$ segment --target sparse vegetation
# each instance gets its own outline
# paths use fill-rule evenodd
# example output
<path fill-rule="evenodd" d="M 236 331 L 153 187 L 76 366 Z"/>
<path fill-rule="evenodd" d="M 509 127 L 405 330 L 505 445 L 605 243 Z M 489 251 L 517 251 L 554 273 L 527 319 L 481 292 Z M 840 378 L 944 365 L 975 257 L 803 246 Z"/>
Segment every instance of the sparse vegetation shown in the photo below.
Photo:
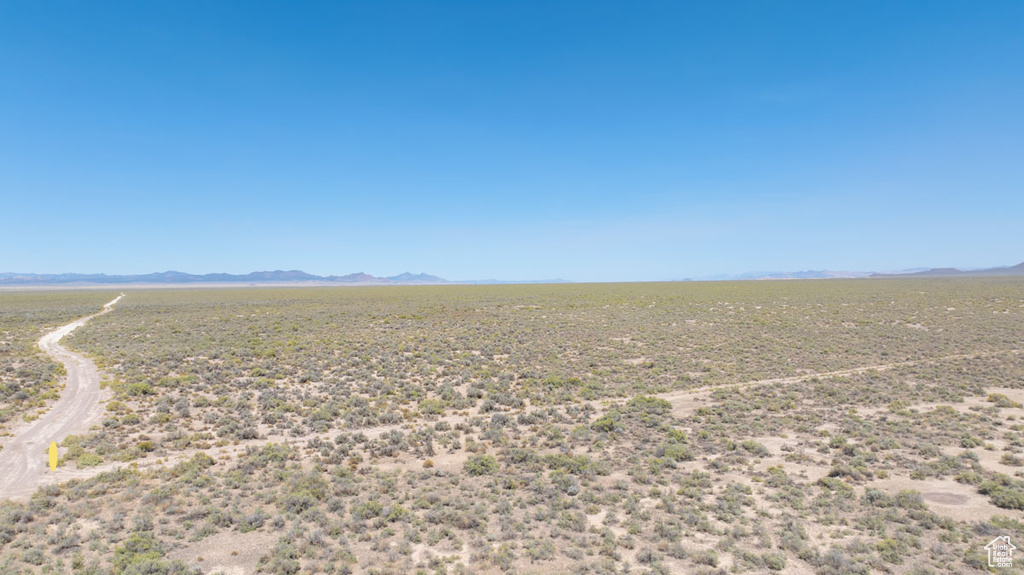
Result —
<path fill-rule="evenodd" d="M 250 552 L 223 555 L 265 573 L 785 572 L 796 568 L 817 573 L 911 572 L 958 573 L 978 568 L 978 553 L 996 534 L 1024 537 L 1024 479 L 1017 475 L 1024 455 L 1024 356 L 1016 348 L 1024 338 L 1024 284 L 1018 280 L 877 281 L 463 287 L 134 291 L 111 312 L 70 335 L 67 344 L 96 357 L 112 394 L 101 424 L 86 434 L 65 439 L 61 464 L 96 474 L 39 490 L 28 503 L 0 503 L 0 573 L 185 573 L 211 570 L 223 541 L 252 542 Z M 5 341 L 27 341 L 80 309 L 42 311 L 63 300 L 48 294 L 19 294 L 6 316 Z M 109 301 L 109 293 L 77 294 L 82 303 Z M 33 318 L 14 326 L 14 308 Z M 24 380 L 55 374 L 38 369 Z"/>

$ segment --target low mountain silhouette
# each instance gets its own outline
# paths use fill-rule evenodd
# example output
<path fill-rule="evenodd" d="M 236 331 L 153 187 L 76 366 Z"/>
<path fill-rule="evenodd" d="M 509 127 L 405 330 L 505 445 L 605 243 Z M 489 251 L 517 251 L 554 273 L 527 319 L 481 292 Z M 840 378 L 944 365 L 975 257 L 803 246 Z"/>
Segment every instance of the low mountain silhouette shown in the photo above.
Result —
<path fill-rule="evenodd" d="M 1024 276 L 1024 262 L 1010 267 L 999 267 L 970 270 L 962 270 L 954 268 L 934 268 L 908 273 L 881 274 L 881 273 L 873 274 L 869 277 L 876 278 L 932 277 L 936 278 L 945 277 L 979 277 Z"/>
<path fill-rule="evenodd" d="M 363 283 L 380 281 L 380 278 L 361 272 L 350 274 L 342 276 L 327 276 L 325 279 L 332 282 L 353 283 Z"/>
<path fill-rule="evenodd" d="M 403 273 L 395 276 L 391 276 L 385 279 L 397 282 L 406 283 L 414 282 L 417 283 L 447 283 L 447 280 L 431 275 L 425 273 L 415 274 L 408 272 Z"/>
<path fill-rule="evenodd" d="M 289 270 L 259 271 L 241 275 L 222 273 L 204 274 L 200 275 L 171 270 L 157 273 L 130 275 L 84 274 L 69 273 L 61 274 L 0 273 L 0 285 L 22 285 L 26 286 L 39 285 L 107 285 L 130 284 L 217 284 L 302 283 L 390 285 L 397 284 L 444 284 L 451 283 L 444 279 L 433 275 L 404 273 L 394 277 L 376 277 L 362 272 L 340 276 L 318 276 L 298 270 Z"/>
<path fill-rule="evenodd" d="M 721 274 L 684 279 L 679 281 L 731 281 L 764 280 L 811 279 L 846 279 L 868 277 L 872 272 L 826 270 L 805 270 L 792 272 L 776 271 L 756 271 L 739 274 Z"/>

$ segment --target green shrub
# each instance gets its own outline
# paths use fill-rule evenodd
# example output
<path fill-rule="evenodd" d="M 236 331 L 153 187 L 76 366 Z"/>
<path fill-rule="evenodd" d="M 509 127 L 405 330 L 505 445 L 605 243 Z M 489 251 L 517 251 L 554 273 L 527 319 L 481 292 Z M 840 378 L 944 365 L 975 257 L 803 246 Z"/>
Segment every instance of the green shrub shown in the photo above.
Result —
<path fill-rule="evenodd" d="M 265 573 L 272 573 L 276 575 L 293 575 L 299 572 L 301 565 L 298 560 L 299 555 L 297 550 L 293 544 L 283 540 L 279 540 L 269 555 L 261 557 L 257 566 L 258 572 Z"/>
<path fill-rule="evenodd" d="M 561 514 L 559 521 L 559 526 L 563 529 L 576 532 L 583 532 L 586 528 L 586 517 L 582 512 L 566 511 Z"/>
<path fill-rule="evenodd" d="M 441 400 L 435 399 L 425 399 L 419 402 L 418 407 L 419 412 L 424 415 L 443 415 L 445 411 L 445 405 Z"/>
<path fill-rule="evenodd" d="M 905 509 L 925 509 L 926 506 L 922 497 L 921 493 L 915 490 L 901 490 L 895 495 L 894 502 L 896 506 Z"/>
<path fill-rule="evenodd" d="M 1021 404 L 1009 399 L 1006 395 L 998 393 L 991 393 L 987 398 L 990 403 L 995 403 L 997 407 L 1004 408 L 1017 408 L 1021 407 Z"/>
<path fill-rule="evenodd" d="M 1011 453 L 1004 453 L 999 460 L 1001 464 L 1013 467 L 1019 467 L 1024 465 L 1024 460 L 1017 456 Z"/>
<path fill-rule="evenodd" d="M 365 520 L 375 518 L 381 515 L 384 511 L 384 507 L 378 500 L 370 500 L 353 506 L 351 512 L 353 517 L 357 520 Z"/>
<path fill-rule="evenodd" d="M 298 457 L 295 449 L 289 446 L 273 443 L 257 447 L 247 447 L 245 453 L 239 460 L 238 467 L 246 472 L 250 472 L 259 469 L 263 469 L 269 466 L 282 467 L 288 460 L 292 460 Z"/>
<path fill-rule="evenodd" d="M 389 508 L 387 510 L 384 518 L 388 523 L 399 521 L 408 515 L 408 511 L 398 504 L 394 504 Z"/>
<path fill-rule="evenodd" d="M 890 538 L 886 538 L 879 542 L 876 547 L 882 559 L 890 563 L 897 564 L 901 564 L 903 560 L 902 557 L 908 550 L 906 544 L 898 540 Z"/>
<path fill-rule="evenodd" d="M 767 568 L 774 571 L 781 571 L 785 569 L 786 565 L 786 556 L 781 553 L 765 553 L 762 557 L 764 563 Z"/>
<path fill-rule="evenodd" d="M 90 467 L 98 465 L 104 460 L 101 457 L 94 453 L 85 453 L 77 458 L 77 463 L 79 467 Z"/>
<path fill-rule="evenodd" d="M 692 554 L 691 559 L 696 563 L 702 565 L 707 565 L 715 568 L 718 564 L 719 559 L 717 553 L 712 549 L 705 549 Z"/>
<path fill-rule="evenodd" d="M 894 505 L 893 499 L 880 490 L 869 488 L 865 490 L 863 501 L 867 504 L 876 507 L 886 508 Z"/>
<path fill-rule="evenodd" d="M 130 383 L 123 386 L 122 391 L 123 395 L 133 397 L 154 395 L 155 391 L 150 384 L 142 382 L 137 382 L 133 383 Z"/>
<path fill-rule="evenodd" d="M 621 415 L 616 411 L 612 411 L 600 417 L 591 424 L 592 428 L 595 430 L 603 432 L 612 432 L 622 430 L 621 419 Z"/>
<path fill-rule="evenodd" d="M 961 440 L 961 447 L 967 449 L 971 449 L 976 447 L 980 447 L 984 445 L 984 441 L 978 438 L 969 435 L 965 435 Z"/>
<path fill-rule="evenodd" d="M 197 475 L 206 469 L 216 464 L 212 457 L 203 452 L 199 452 L 193 456 L 190 460 L 178 464 L 171 470 L 172 476 L 179 477 L 189 475 Z"/>
<path fill-rule="evenodd" d="M 688 439 L 686 433 L 681 430 L 675 429 L 673 428 L 668 430 L 666 434 L 667 438 L 670 443 L 687 443 Z"/>
<path fill-rule="evenodd" d="M 22 560 L 27 563 L 38 566 L 43 564 L 44 560 L 43 550 L 37 547 L 32 547 L 23 553 Z"/>
<path fill-rule="evenodd" d="M 158 541 L 148 532 L 132 534 L 120 545 L 114 549 L 114 556 L 112 564 L 112 572 L 116 575 L 190 575 L 194 572 L 180 561 L 163 561 L 164 552 Z"/>
<path fill-rule="evenodd" d="M 558 453 L 545 455 L 540 459 L 549 469 L 563 471 L 570 474 L 579 475 L 589 475 L 594 474 L 601 475 L 605 475 L 607 470 L 604 465 L 596 463 L 589 457 L 583 454 L 577 455 L 569 455 Z"/>
<path fill-rule="evenodd" d="M 550 479 L 553 485 L 566 494 L 572 496 L 579 494 L 581 488 L 578 480 L 574 476 L 569 475 L 562 471 L 557 470 L 550 473 Z"/>
<path fill-rule="evenodd" d="M 476 476 L 491 475 L 495 473 L 500 469 L 500 465 L 494 457 L 490 455 L 473 455 L 468 457 L 463 467 L 469 475 Z"/>
<path fill-rule="evenodd" d="M 690 446 L 678 443 L 671 443 L 660 447 L 655 452 L 656 456 L 669 459 L 673 461 L 690 461 L 696 458 Z"/>
<path fill-rule="evenodd" d="M 648 396 L 637 396 L 628 402 L 629 410 L 648 414 L 661 415 L 666 414 L 671 411 L 672 406 L 670 402 L 660 398 Z"/>
<path fill-rule="evenodd" d="M 981 483 L 978 488 L 979 493 L 988 495 L 993 504 L 1002 508 L 1024 510 L 1024 481 L 1015 480 L 1003 474 L 996 474 L 994 479 Z"/>
<path fill-rule="evenodd" d="M 555 558 L 557 554 L 556 546 L 549 541 L 529 540 L 524 546 L 528 557 L 531 563 L 541 560 L 550 560 Z"/>
<path fill-rule="evenodd" d="M 768 457 L 772 454 L 769 449 L 763 445 L 753 440 L 747 440 L 740 443 L 741 447 L 748 452 L 758 457 Z"/>

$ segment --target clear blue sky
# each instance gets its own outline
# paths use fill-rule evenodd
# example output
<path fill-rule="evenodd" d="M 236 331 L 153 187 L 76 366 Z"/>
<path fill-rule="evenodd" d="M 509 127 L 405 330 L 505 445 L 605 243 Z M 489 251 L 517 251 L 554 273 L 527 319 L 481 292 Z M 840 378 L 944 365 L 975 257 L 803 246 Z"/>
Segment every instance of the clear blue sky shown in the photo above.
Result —
<path fill-rule="evenodd" d="M 1012 1 L 962 2 L 619 2 L 546 0 L 530 2 L 241 2 L 177 1 L 169 2 L 0 2 L 0 271 L 137 273 L 173 269 L 197 273 L 292 268 L 318 274 L 427 272 L 453 279 L 659 280 L 754 270 L 846 269 L 889 270 L 909 267 L 1006 265 L 1024 261 L 1024 2 Z"/>

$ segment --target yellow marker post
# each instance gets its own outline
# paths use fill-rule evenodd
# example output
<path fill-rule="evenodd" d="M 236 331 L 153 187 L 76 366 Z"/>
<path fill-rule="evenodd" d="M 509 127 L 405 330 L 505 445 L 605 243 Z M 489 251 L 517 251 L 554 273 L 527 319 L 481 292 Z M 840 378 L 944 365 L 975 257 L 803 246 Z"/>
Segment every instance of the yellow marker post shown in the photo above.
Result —
<path fill-rule="evenodd" d="M 57 446 L 55 442 L 51 442 L 49 449 L 49 463 L 51 471 L 55 471 L 57 465 L 58 457 L 58 450 Z"/>

